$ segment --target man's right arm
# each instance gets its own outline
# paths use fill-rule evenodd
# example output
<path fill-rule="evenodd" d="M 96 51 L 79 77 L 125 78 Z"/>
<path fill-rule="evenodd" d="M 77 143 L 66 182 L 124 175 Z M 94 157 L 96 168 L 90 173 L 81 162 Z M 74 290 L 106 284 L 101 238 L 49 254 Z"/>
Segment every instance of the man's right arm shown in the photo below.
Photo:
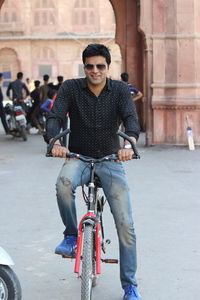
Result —
<path fill-rule="evenodd" d="M 52 108 L 47 117 L 46 124 L 46 133 L 44 136 L 45 142 L 49 143 L 51 139 L 55 137 L 56 135 L 60 133 L 60 130 L 64 121 L 65 121 L 66 115 L 69 109 L 69 103 L 67 95 L 69 94 L 69 91 L 67 91 L 67 84 L 63 84 L 59 91 L 56 99 Z"/>

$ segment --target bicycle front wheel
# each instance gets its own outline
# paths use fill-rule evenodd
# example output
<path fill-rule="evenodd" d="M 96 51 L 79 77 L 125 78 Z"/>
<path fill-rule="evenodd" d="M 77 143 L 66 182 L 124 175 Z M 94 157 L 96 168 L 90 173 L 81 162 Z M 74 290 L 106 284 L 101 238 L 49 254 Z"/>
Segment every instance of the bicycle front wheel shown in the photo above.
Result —
<path fill-rule="evenodd" d="M 81 280 L 82 278 L 81 285 L 81 300 L 91 300 L 92 298 L 92 291 L 93 271 L 93 226 L 91 225 L 85 225 L 84 232 L 83 246 L 82 265 L 82 269 Z"/>

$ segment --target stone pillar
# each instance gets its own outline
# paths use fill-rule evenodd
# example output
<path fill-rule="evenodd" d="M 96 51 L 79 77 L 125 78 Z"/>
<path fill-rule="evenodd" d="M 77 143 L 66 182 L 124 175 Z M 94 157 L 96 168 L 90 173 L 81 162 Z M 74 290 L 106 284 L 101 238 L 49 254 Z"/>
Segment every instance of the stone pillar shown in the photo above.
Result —
<path fill-rule="evenodd" d="M 2 5 L 4 1 L 5 0 L 0 0 L 0 9 Z"/>
<path fill-rule="evenodd" d="M 110 0 L 114 10 L 116 18 L 116 41 L 119 45 L 121 50 L 122 60 L 122 72 L 127 72 L 129 75 L 129 82 L 137 88 L 143 92 L 144 88 L 143 79 L 143 48 L 142 39 L 143 35 L 139 30 L 139 26 L 140 8 L 139 1 L 131 0 Z M 136 102 L 136 107 L 138 114 L 140 122 L 141 128 L 144 130 L 146 127 L 145 121 L 146 119 L 143 112 L 144 106 L 141 99 Z"/>
<path fill-rule="evenodd" d="M 200 7 L 200 1 L 196 0 L 162 0 L 153 2 L 153 32 L 152 36 L 153 46 L 153 82 L 151 86 L 153 90 L 152 102 L 153 114 L 153 144 L 168 143 L 182 145 L 187 143 L 186 132 L 187 123 L 186 118 L 188 115 L 190 124 L 193 128 L 195 143 L 200 144 L 200 54 L 200 23 L 199 19 Z"/>

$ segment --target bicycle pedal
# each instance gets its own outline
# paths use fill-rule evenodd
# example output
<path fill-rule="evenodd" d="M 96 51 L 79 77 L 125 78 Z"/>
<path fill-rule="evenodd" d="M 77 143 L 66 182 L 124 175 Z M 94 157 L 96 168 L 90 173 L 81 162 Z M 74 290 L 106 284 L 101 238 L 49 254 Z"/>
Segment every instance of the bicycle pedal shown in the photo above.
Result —
<path fill-rule="evenodd" d="M 62 255 L 62 259 L 63 258 L 75 259 L 77 257 L 73 256 Z"/>
<path fill-rule="evenodd" d="M 118 264 L 118 259 L 101 259 L 101 261 L 105 263 Z"/>

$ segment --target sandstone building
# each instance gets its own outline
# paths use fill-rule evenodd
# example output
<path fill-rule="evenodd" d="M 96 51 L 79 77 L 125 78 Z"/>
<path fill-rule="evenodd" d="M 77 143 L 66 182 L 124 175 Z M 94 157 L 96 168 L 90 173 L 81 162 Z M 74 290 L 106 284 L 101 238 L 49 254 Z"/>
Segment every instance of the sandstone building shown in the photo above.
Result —
<path fill-rule="evenodd" d="M 15 26 L 10 23 L 10 29 L 5 29 L 5 24 L 0 23 L 0 50 L 0 65 L 5 54 L 9 55 L 9 59 L 17 62 L 21 69 L 27 68 L 29 76 L 37 76 L 41 74 L 44 65 L 48 65 L 46 58 L 52 59 L 51 70 L 53 78 L 56 72 L 62 73 L 66 70 L 65 76 L 78 76 L 82 70 L 79 69 L 82 44 L 94 40 L 85 38 L 84 42 L 84 26 L 88 24 L 92 33 L 99 28 L 99 41 L 108 43 L 114 55 L 114 64 L 111 76 L 116 77 L 122 71 L 127 71 L 130 75 L 130 81 L 142 91 L 144 96 L 141 102 L 137 104 L 141 124 L 146 133 L 146 145 L 164 143 L 182 145 L 187 144 L 186 129 L 187 125 L 186 118 L 188 117 L 194 133 L 195 144 L 200 144 L 200 45 L 200 22 L 199 18 L 200 12 L 200 0 L 98 0 L 94 1 L 84 0 L 62 1 L 62 8 L 57 8 L 59 2 L 47 0 L 30 1 L 26 0 L 22 1 L 0 0 L 1 9 L 6 9 L 6 2 L 13 2 L 12 9 L 17 5 L 23 6 L 20 11 L 26 23 L 15 22 Z M 51 11 L 45 18 L 41 10 L 41 5 L 51 5 L 56 5 L 56 12 L 53 18 Z M 101 23 L 106 16 L 112 4 L 115 18 L 109 16 L 109 22 L 105 20 L 106 28 Z M 70 39 L 74 44 L 74 52 L 67 53 L 63 49 Z M 47 46 L 45 49 L 42 30 L 46 21 L 50 25 L 45 37 Z M 55 20 L 62 20 L 62 27 L 53 31 Z M 81 16 L 84 24 L 80 25 L 79 13 L 81 14 L 85 9 L 85 16 Z M 32 67 L 29 57 L 30 52 L 35 61 Z M 114 31 L 116 21 L 115 44 L 112 39 Z M 99 17 L 94 21 L 92 10 L 95 17 L 99 11 Z M 13 14 L 12 18 L 17 20 L 18 15 Z M 19 46 L 24 50 L 21 54 L 18 50 Z M 73 39 L 75 35 L 79 36 L 77 40 Z M 6 48 L 10 49 L 9 53 L 5 52 Z M 74 21 L 69 25 L 72 16 Z M 51 10 L 55 12 L 55 8 L 51 6 Z M 75 63 L 70 63 L 72 58 Z M 78 43 L 81 47 L 78 50 Z M 83 5 L 87 5 L 84 10 Z"/>
<path fill-rule="evenodd" d="M 25 76 L 34 79 L 41 79 L 44 74 L 49 74 L 52 80 L 56 80 L 57 75 L 63 75 L 65 79 L 69 78 L 83 76 L 81 56 L 82 51 L 87 44 L 92 43 L 101 42 L 107 44 L 111 51 L 113 58 L 113 63 L 110 71 L 110 75 L 119 77 L 121 69 L 121 57 L 119 49 L 114 40 L 115 28 L 115 19 L 113 10 L 109 1 L 79 0 L 64 1 L 58 0 L 26 0 L 22 1 L 18 0 L 5 0 L 5 1 L 0 13 L 0 68 L 8 78 L 4 82 L 5 86 L 9 80 L 13 80 L 19 70 L 24 72 Z"/>

